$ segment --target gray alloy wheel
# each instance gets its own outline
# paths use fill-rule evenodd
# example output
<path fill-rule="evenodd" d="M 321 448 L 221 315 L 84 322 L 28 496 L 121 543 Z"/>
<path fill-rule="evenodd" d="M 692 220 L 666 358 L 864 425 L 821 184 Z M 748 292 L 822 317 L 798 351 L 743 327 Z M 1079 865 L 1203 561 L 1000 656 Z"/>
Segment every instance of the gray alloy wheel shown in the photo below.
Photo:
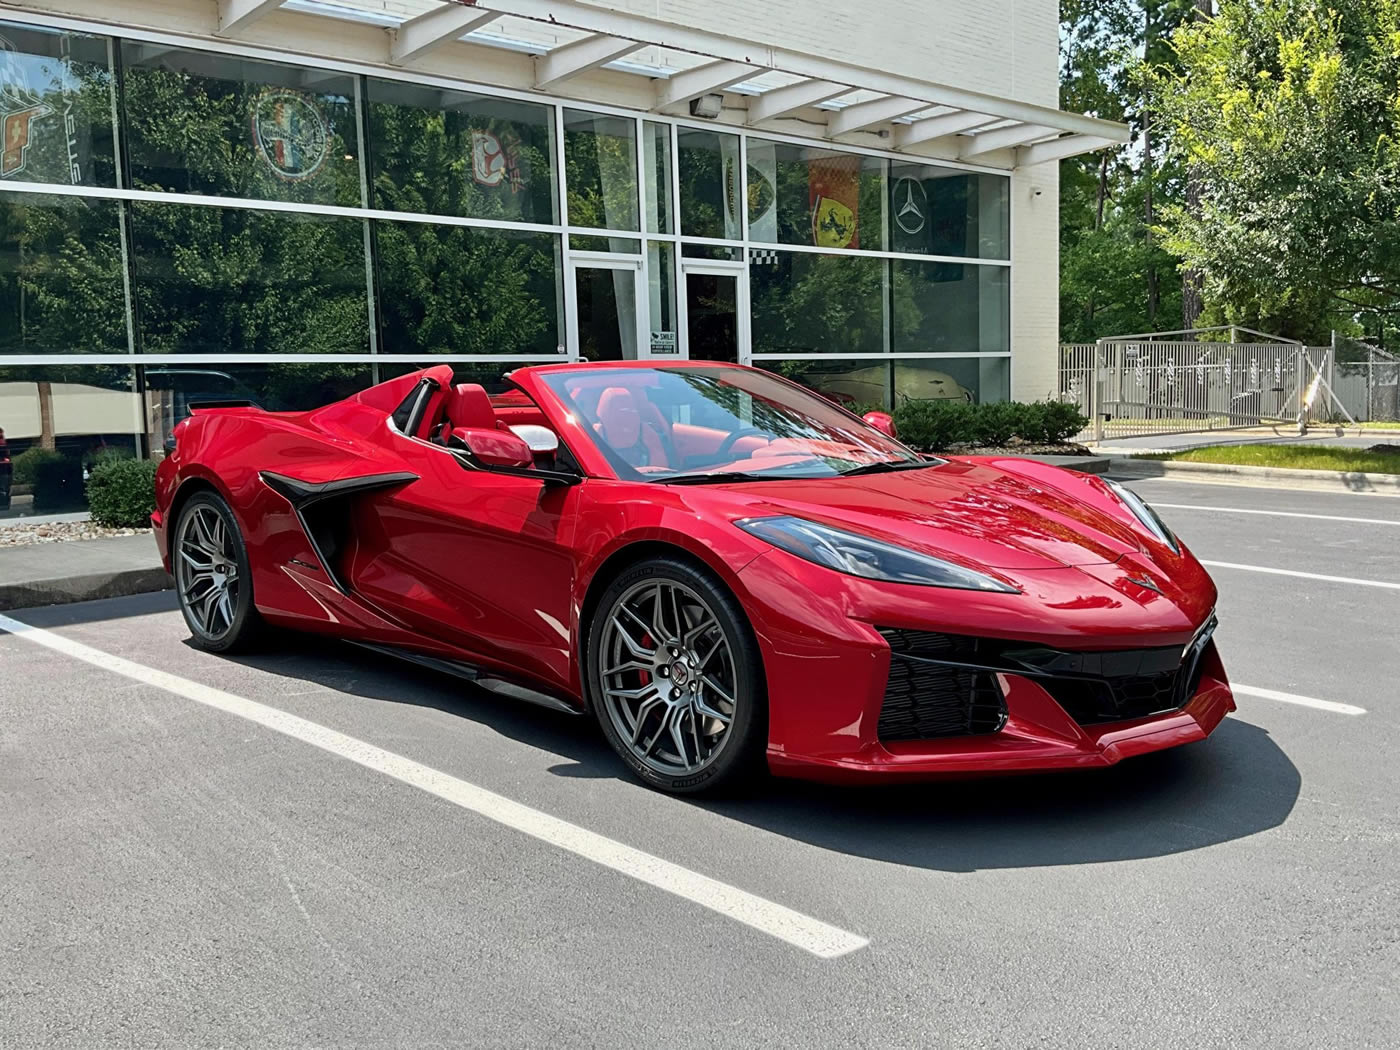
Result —
<path fill-rule="evenodd" d="M 736 603 L 705 576 L 683 563 L 661 560 L 640 564 L 613 583 L 598 606 L 592 629 L 589 660 L 591 693 L 596 713 L 610 743 L 646 782 L 669 791 L 703 791 L 735 778 L 754 765 L 754 749 L 764 746 L 764 718 L 756 715 L 764 700 L 757 655 Z"/>
<path fill-rule="evenodd" d="M 185 504 L 176 527 L 171 552 L 177 594 L 182 613 L 198 648 L 223 653 L 249 641 L 257 625 L 257 615 L 252 603 L 247 556 L 233 515 L 221 498 L 211 493 L 198 493 Z"/>

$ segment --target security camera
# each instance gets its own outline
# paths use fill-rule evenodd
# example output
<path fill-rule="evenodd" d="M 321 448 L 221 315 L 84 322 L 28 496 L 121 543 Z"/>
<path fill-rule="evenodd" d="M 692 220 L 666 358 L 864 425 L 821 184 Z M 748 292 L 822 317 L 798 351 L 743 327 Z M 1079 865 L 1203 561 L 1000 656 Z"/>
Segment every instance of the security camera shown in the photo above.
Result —
<path fill-rule="evenodd" d="M 1031 189 L 1032 196 L 1037 197 L 1042 196 L 1044 191 L 1041 187 L 1037 186 L 1033 186 Z"/>

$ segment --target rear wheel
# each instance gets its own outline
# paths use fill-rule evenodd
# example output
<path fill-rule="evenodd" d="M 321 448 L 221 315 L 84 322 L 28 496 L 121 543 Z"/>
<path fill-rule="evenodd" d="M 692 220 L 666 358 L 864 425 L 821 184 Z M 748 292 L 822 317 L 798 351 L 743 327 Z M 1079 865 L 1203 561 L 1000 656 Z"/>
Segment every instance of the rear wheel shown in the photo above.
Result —
<path fill-rule="evenodd" d="M 262 623 L 253 603 L 247 552 L 233 514 L 224 499 L 211 492 L 199 492 L 185 503 L 176 525 L 171 552 L 179 604 L 196 647 L 211 652 L 228 652 L 247 647 L 254 639 Z"/>
<path fill-rule="evenodd" d="M 736 599 L 706 574 L 675 558 L 656 558 L 626 569 L 604 592 L 589 629 L 588 684 L 593 709 L 610 744 L 642 780 L 655 788 L 674 793 L 697 793 L 735 787 L 761 769 L 766 742 L 766 699 L 760 658 L 748 624 Z"/>

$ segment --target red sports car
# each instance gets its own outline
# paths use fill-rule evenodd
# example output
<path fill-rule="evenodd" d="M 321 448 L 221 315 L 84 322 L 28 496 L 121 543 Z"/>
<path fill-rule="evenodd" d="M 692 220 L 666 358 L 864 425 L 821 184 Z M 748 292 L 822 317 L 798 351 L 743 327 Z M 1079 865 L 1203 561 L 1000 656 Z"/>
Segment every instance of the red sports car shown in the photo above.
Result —
<path fill-rule="evenodd" d="M 271 414 L 239 401 L 193 405 L 157 475 L 156 535 L 196 645 L 220 653 L 248 645 L 264 623 L 330 634 L 460 674 L 503 694 L 595 716 L 609 742 L 642 781 L 669 792 L 695 792 L 730 784 L 758 770 L 829 780 L 875 780 L 1109 765 L 1129 756 L 1204 739 L 1235 706 L 1212 636 L 1216 591 L 1207 573 L 1142 500 L 1114 483 L 1020 459 L 924 458 L 846 410 L 770 373 L 729 363 L 552 364 L 513 371 L 504 395 L 453 381 L 449 365 L 393 379 L 316 412 Z"/>

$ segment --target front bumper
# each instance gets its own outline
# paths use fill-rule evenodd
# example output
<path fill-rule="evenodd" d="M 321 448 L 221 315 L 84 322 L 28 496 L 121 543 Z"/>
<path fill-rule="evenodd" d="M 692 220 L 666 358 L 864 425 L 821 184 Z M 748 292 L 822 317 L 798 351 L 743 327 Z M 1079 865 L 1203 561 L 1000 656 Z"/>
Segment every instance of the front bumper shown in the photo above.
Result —
<path fill-rule="evenodd" d="M 1081 727 L 1045 691 L 1031 681 L 1012 675 L 1001 676 L 1008 712 L 1006 724 L 998 733 L 917 741 L 872 742 L 845 756 L 805 756 L 769 749 L 769 768 L 781 775 L 837 782 L 865 780 L 917 780 L 1111 766 L 1126 758 L 1204 740 L 1236 706 L 1213 645 L 1206 652 L 1207 668 L 1196 693 L 1180 710 L 1136 720 Z"/>
<path fill-rule="evenodd" d="M 1016 638 L 1083 653 L 1173 646 L 1184 653 L 1210 615 L 1215 590 L 1200 569 L 1199 598 L 1182 607 L 1144 595 L 1138 602 L 1123 602 L 1103 573 L 1066 569 L 1056 586 L 1077 591 L 1077 600 L 1044 605 L 1028 619 L 1026 598 L 891 585 L 843 577 L 778 552 L 759 558 L 741 573 L 763 656 L 769 695 L 769 766 L 776 774 L 831 781 L 918 779 L 1108 766 L 1128 757 L 1204 740 L 1236 706 L 1214 641 L 1201 643 L 1193 673 L 1183 672 L 1187 685 L 1161 713 L 1112 720 L 1077 707 L 1055 682 L 1007 668 L 989 672 L 1005 706 L 999 729 L 917 739 L 892 739 L 880 724 L 891 672 L 891 646 L 874 624 L 989 638 Z M 1095 624 L 1083 611 L 1092 609 L 1102 618 Z M 1002 604 L 1014 612 L 1000 616 Z"/>

